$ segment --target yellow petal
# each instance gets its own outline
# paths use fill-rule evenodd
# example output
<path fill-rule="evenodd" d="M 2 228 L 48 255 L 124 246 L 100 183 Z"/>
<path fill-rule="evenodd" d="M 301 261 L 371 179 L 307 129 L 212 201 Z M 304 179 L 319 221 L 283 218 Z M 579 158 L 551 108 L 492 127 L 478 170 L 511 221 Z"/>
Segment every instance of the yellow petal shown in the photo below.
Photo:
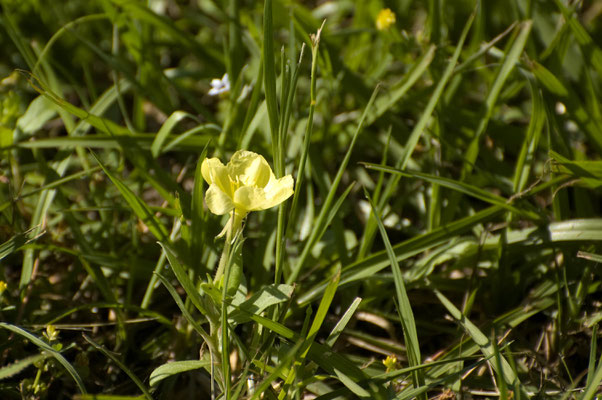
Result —
<path fill-rule="evenodd" d="M 283 177 L 278 179 L 273 178 L 268 184 L 265 188 L 265 193 L 266 199 L 261 209 L 267 209 L 277 205 L 283 202 L 290 197 L 293 193 L 294 180 L 291 175 L 287 175 Z"/>
<path fill-rule="evenodd" d="M 213 158 L 207 159 L 206 157 L 201 166 L 201 173 L 206 182 L 210 184 L 216 184 L 224 193 L 230 197 L 233 195 L 231 180 L 228 174 L 228 168 L 217 158 Z"/>
<path fill-rule="evenodd" d="M 256 153 L 244 150 L 235 152 L 228 164 L 229 175 L 233 178 L 238 177 L 238 182 L 246 186 L 250 186 L 263 187 L 267 185 L 269 181 L 271 173 L 271 169 L 264 157 Z"/>
<path fill-rule="evenodd" d="M 207 191 L 205 195 L 205 200 L 208 207 L 211 212 L 218 215 L 222 215 L 228 213 L 234 208 L 234 204 L 231 198 L 221 190 L 217 184 L 212 183 Z"/>
<path fill-rule="evenodd" d="M 243 186 L 238 188 L 234 194 L 234 202 L 236 209 L 242 211 L 246 212 L 260 210 L 264 209 L 263 205 L 266 203 L 266 195 L 265 191 L 261 188 L 254 187 L 250 186 Z"/>

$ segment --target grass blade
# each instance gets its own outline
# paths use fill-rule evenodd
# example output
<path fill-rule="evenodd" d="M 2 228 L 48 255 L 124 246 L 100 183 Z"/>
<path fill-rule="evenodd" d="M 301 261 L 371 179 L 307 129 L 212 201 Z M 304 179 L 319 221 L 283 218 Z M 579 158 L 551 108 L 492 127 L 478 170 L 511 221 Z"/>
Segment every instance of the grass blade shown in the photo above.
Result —
<path fill-rule="evenodd" d="M 403 330 L 409 366 L 414 367 L 421 365 L 421 359 L 420 346 L 414 316 L 401 271 L 398 261 L 378 212 L 367 191 L 364 192 L 370 203 L 373 215 L 375 216 L 393 273 L 394 280 L 398 305 L 398 311 L 401 324 Z M 420 370 L 418 370 L 412 373 L 414 388 L 418 389 L 424 385 L 424 377 Z M 427 399 L 423 394 L 418 398 Z"/>
<path fill-rule="evenodd" d="M 363 114 L 343 160 L 340 165 L 337 174 L 332 183 L 325 201 L 315 222 L 309 237 L 297 262 L 293 267 L 291 273 L 286 279 L 286 283 L 290 284 L 295 281 L 299 275 L 307 257 L 320 237 L 320 234 L 327 225 L 327 220 L 330 209 L 336 195 L 336 191 L 349 162 L 355 143 L 359 134 L 363 128 L 365 120 L 380 88 L 377 86 L 364 110 Z"/>
<path fill-rule="evenodd" d="M 518 391 L 527 399 L 530 398 L 528 394 L 510 365 L 499 351 L 498 347 L 492 343 L 490 339 L 486 336 L 465 316 L 439 291 L 434 288 L 434 293 L 455 320 L 462 326 L 465 331 L 479 347 L 485 357 L 499 360 L 499 362 L 489 362 L 493 369 L 505 380 L 506 384 Z"/>
<path fill-rule="evenodd" d="M 0 327 L 4 328 L 17 334 L 27 339 L 41 349 L 47 352 L 52 356 L 65 368 L 75 381 L 79 389 L 80 393 L 85 394 L 87 393 L 83 380 L 72 365 L 58 352 L 42 340 L 25 330 L 17 326 L 3 322 L 0 322 Z"/>
<path fill-rule="evenodd" d="M 167 241 L 169 234 L 166 228 L 152 212 L 146 203 L 141 199 L 125 184 L 108 170 L 100 160 L 99 158 L 94 155 L 98 163 L 108 177 L 113 182 L 135 214 L 148 228 L 151 233 L 160 241 Z"/>
<path fill-rule="evenodd" d="M 152 396 L 146 387 L 134 373 L 114 355 L 114 354 L 92 340 L 91 338 L 84 334 L 82 334 L 85 340 L 95 348 L 113 361 L 121 370 L 127 374 L 130 378 L 143 393 L 146 399 L 153 400 Z"/>

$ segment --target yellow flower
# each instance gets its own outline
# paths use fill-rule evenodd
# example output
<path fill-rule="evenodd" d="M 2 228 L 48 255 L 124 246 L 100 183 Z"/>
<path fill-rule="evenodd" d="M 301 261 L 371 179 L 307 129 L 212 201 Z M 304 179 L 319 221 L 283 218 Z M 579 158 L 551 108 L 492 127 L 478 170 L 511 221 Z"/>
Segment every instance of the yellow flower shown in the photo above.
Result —
<path fill-rule="evenodd" d="M 394 355 L 388 355 L 385 360 L 382 361 L 386 368 L 386 371 L 389 372 L 393 371 L 397 369 L 397 357 Z"/>
<path fill-rule="evenodd" d="M 0 295 L 2 295 L 7 288 L 7 286 L 6 282 L 0 280 Z"/>
<path fill-rule="evenodd" d="M 388 8 L 380 10 L 377 16 L 376 21 L 376 28 L 381 31 L 387 29 L 396 22 L 396 16 L 394 12 Z"/>
<path fill-rule="evenodd" d="M 217 158 L 206 158 L 201 165 L 202 178 L 210 185 L 205 195 L 205 201 L 210 211 L 215 214 L 220 215 L 231 213 L 231 217 L 223 231 L 217 237 L 223 236 L 227 232 L 229 238 L 233 238 L 240 228 L 244 218 L 250 211 L 264 210 L 280 204 L 293 194 L 293 188 L 294 182 L 292 176 L 288 175 L 277 179 L 263 156 L 246 150 L 239 150 L 234 154 L 226 166 Z"/>
<path fill-rule="evenodd" d="M 59 333 L 59 332 L 54 325 L 47 325 L 46 327 L 46 331 L 44 335 L 49 341 L 53 341 L 57 340 Z"/>

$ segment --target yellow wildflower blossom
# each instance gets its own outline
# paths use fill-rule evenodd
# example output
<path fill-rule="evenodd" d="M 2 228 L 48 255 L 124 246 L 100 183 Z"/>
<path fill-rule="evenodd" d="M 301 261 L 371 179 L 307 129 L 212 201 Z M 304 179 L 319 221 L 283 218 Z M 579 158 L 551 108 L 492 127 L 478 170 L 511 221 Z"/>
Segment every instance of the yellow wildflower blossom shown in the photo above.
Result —
<path fill-rule="evenodd" d="M 388 8 L 380 10 L 377 16 L 376 21 L 376 28 L 381 31 L 387 29 L 396 22 L 396 16 L 394 12 Z"/>
<path fill-rule="evenodd" d="M 382 361 L 386 368 L 386 371 L 389 372 L 393 371 L 397 369 L 397 357 L 394 355 L 388 355 L 385 360 Z"/>
<path fill-rule="evenodd" d="M 50 341 L 54 341 L 58 338 L 59 332 L 54 325 L 47 325 L 45 334 L 46 338 Z"/>
<path fill-rule="evenodd" d="M 240 229 L 244 218 L 250 211 L 264 210 L 280 204 L 293 194 L 293 188 L 294 182 L 292 176 L 288 175 L 277 179 L 263 156 L 246 150 L 238 150 L 232 157 L 226 166 L 217 158 L 206 158 L 201 165 L 201 172 L 204 179 L 210 185 L 205 195 L 205 201 L 210 211 L 215 214 L 220 215 L 231 213 L 231 217 L 223 231 L 217 237 L 223 236 L 227 232 L 229 238 L 233 238 Z"/>
<path fill-rule="evenodd" d="M 7 288 L 7 286 L 6 282 L 2 281 L 0 281 L 0 295 L 2 295 Z"/>

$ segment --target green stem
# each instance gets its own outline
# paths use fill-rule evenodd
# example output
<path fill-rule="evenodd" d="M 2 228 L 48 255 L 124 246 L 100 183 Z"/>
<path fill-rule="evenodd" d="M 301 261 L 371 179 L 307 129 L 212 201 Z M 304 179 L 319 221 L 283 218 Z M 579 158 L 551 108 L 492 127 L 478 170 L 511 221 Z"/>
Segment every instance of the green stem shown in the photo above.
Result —
<path fill-rule="evenodd" d="M 233 210 L 227 223 L 226 228 L 226 238 L 224 246 L 217 270 L 214 279 L 214 284 L 217 284 L 224 274 L 227 265 L 228 265 L 230 258 L 230 254 L 232 242 L 242 227 L 242 222 L 246 215 L 246 212 L 242 212 L 235 210 Z"/>

